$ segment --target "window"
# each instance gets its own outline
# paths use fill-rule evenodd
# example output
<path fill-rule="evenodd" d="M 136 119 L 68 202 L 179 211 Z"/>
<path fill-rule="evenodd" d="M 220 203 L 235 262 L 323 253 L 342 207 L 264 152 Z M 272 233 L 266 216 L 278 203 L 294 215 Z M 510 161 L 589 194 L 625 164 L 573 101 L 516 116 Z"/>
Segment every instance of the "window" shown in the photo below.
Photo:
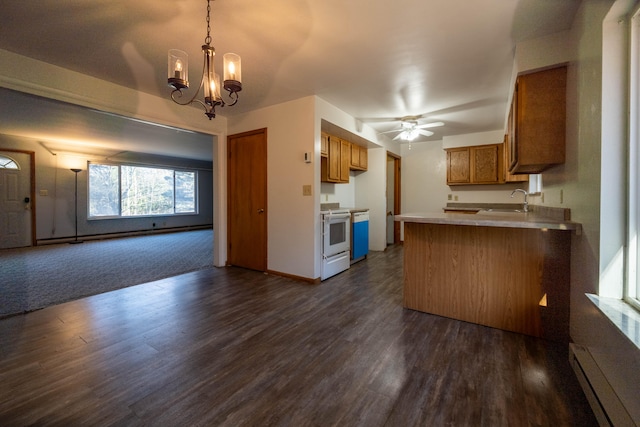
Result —
<path fill-rule="evenodd" d="M 0 169 L 19 169 L 19 167 L 15 161 L 13 159 L 0 155 Z"/>
<path fill-rule="evenodd" d="M 162 215 L 191 214 L 196 213 L 196 191 L 197 173 L 193 171 L 143 166 L 122 165 L 89 163 L 89 218 L 128 217 Z"/>
<path fill-rule="evenodd" d="M 627 275 L 624 295 L 625 301 L 640 310 L 640 278 L 638 274 L 638 267 L 640 263 L 640 252 L 638 235 L 640 231 L 640 12 L 636 11 L 631 20 L 630 43 L 631 51 L 630 60 L 629 109 L 630 107 L 629 128 L 629 173 L 628 212 Z"/>

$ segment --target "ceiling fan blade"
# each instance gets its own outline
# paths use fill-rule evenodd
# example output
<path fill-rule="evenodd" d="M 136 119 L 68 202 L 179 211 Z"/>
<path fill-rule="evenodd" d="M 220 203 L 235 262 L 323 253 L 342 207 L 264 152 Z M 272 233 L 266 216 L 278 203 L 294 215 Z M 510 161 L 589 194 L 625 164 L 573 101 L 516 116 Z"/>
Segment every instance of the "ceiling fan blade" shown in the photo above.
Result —
<path fill-rule="evenodd" d="M 430 136 L 434 134 L 433 132 L 424 130 L 418 130 L 418 133 L 425 136 Z"/>
<path fill-rule="evenodd" d="M 391 140 L 395 140 L 393 141 L 400 139 L 402 137 L 403 133 L 402 132 L 400 133 Z"/>
<path fill-rule="evenodd" d="M 402 132 L 402 129 L 395 129 L 393 130 L 386 131 L 382 132 L 379 132 L 379 134 L 383 134 L 395 132 Z"/>
<path fill-rule="evenodd" d="M 432 122 L 434 123 L 429 123 L 421 125 L 416 126 L 416 128 L 421 129 L 444 126 L 443 125 L 445 124 L 442 122 Z"/>

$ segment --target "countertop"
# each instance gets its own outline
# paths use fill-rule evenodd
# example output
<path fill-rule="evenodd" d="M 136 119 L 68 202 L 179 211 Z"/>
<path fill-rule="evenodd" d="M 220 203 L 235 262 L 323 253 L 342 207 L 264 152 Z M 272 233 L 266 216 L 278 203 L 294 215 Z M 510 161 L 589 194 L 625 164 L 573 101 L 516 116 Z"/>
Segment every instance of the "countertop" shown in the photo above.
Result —
<path fill-rule="evenodd" d="M 581 224 L 570 221 L 559 219 L 533 212 L 500 212 L 480 210 L 477 214 L 459 213 L 408 213 L 395 216 L 395 221 L 435 224 L 462 225 L 492 227 L 546 229 L 574 231 L 579 235 L 581 232 Z"/>

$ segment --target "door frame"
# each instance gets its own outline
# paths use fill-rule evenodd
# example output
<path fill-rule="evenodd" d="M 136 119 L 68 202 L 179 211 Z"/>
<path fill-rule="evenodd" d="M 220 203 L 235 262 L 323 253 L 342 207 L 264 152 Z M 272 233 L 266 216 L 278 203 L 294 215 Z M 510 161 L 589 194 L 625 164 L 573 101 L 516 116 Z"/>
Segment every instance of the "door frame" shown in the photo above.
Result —
<path fill-rule="evenodd" d="M 393 211 L 393 215 L 401 215 L 401 157 L 391 152 L 387 151 L 387 160 L 392 159 L 393 163 L 394 191 Z M 401 242 L 400 223 L 395 221 L 394 222 L 394 240 L 393 244 Z"/>
<path fill-rule="evenodd" d="M 0 151 L 5 152 L 11 152 L 25 154 L 29 155 L 30 159 L 30 199 L 31 207 L 30 211 L 31 233 L 31 246 L 37 246 L 36 231 L 36 209 L 35 186 L 35 152 L 33 151 L 5 148 L 0 147 Z"/>

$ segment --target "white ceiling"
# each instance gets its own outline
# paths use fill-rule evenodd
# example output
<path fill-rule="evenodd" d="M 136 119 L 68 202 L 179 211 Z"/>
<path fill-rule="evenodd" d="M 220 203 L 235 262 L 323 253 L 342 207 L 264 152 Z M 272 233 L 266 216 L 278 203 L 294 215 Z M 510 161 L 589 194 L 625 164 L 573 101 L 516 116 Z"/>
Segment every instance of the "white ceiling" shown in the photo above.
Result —
<path fill-rule="evenodd" d="M 444 136 L 500 129 L 504 126 L 516 42 L 569 29 L 581 0 L 323 0 L 217 0 L 212 2 L 211 28 L 218 70 L 225 52 L 235 52 L 242 57 L 243 90 L 238 105 L 218 110 L 218 115 L 231 116 L 262 107 L 314 94 L 381 132 L 396 128 L 398 124 L 388 119 L 423 114 L 422 122 L 443 121 L 445 126 L 432 129 L 436 134 L 423 140 L 440 139 Z M 200 47 L 206 34 L 206 2 L 202 0 L 26 0 L 12 0 L 3 3 L 0 48 L 152 94 L 167 97 L 170 91 L 166 84 L 167 50 L 176 47 L 188 52 L 190 59 L 190 82 L 198 82 L 202 63 Z"/>

